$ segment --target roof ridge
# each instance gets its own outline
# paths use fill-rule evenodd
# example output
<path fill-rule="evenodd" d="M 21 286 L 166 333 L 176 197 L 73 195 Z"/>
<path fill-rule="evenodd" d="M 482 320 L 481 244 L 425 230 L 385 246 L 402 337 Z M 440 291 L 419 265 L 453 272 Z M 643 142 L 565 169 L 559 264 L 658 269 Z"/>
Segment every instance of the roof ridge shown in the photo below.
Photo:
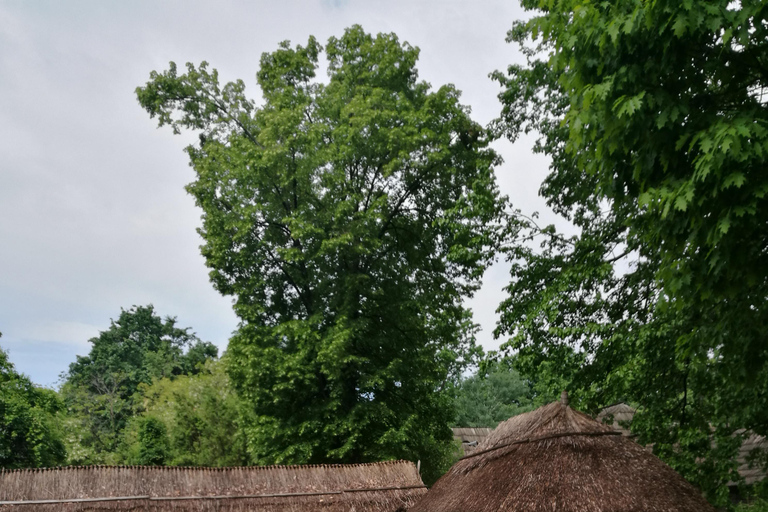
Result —
<path fill-rule="evenodd" d="M 78 465 L 28 468 L 0 468 L 0 474 L 19 472 L 41 472 L 62 470 L 71 471 L 100 469 L 104 468 L 113 469 L 148 469 L 160 471 L 179 471 L 183 470 L 206 471 L 244 470 L 259 471 L 290 469 L 345 468 L 385 465 L 409 464 L 414 465 L 412 461 L 400 459 L 392 460 L 361 463 L 298 464 L 282 465 L 227 466 L 223 467 L 197 466 L 164 466 L 142 465 Z"/>
<path fill-rule="evenodd" d="M 521 439 L 497 445 L 483 450 L 475 451 L 460 458 L 460 460 L 468 459 L 477 456 L 509 446 L 528 443 L 557 438 L 575 436 L 584 436 L 593 437 L 606 435 L 607 436 L 621 436 L 621 433 L 613 430 L 608 431 L 587 432 L 579 431 L 573 431 L 547 434 L 542 436 Z"/>

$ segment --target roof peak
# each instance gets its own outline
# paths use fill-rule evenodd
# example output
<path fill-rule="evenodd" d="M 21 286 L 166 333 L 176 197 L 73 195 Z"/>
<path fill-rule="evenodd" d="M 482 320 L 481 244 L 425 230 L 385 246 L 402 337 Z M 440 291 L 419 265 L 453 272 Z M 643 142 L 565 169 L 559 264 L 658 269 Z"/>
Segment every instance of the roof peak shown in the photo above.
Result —
<path fill-rule="evenodd" d="M 514 416 L 499 424 L 497 428 L 488 435 L 477 448 L 477 452 L 518 442 L 545 439 L 552 437 L 602 434 L 607 432 L 614 433 L 612 428 L 597 421 L 585 414 L 570 407 L 567 392 L 564 390 L 559 401 L 552 402 L 533 411 Z"/>

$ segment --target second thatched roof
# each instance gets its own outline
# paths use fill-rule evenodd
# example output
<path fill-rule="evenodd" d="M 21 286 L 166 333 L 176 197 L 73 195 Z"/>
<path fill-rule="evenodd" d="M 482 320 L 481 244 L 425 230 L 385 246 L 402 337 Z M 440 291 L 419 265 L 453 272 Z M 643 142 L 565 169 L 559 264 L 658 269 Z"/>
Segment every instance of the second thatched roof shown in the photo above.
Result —
<path fill-rule="evenodd" d="M 498 511 L 543 512 L 715 512 L 699 491 L 659 459 L 637 444 L 588 416 L 569 407 L 566 395 L 562 401 L 547 405 L 532 412 L 513 417 L 499 425 L 476 449 L 453 466 L 413 508 L 410 512 L 483 512 Z"/>
<path fill-rule="evenodd" d="M 129 466 L 97 466 L 18 470 L 0 470 L 0 511 L 75 512 L 149 511 L 156 512 L 243 512 L 257 510 L 264 512 L 295 512 L 312 511 L 335 512 L 396 512 L 406 510 L 426 491 L 414 464 L 405 460 L 369 464 L 200 468 Z"/>

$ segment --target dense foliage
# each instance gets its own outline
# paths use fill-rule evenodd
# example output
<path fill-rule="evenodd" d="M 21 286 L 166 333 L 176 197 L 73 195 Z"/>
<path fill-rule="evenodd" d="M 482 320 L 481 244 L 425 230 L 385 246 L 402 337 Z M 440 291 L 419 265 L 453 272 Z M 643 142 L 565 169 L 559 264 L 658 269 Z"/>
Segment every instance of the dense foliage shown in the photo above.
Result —
<path fill-rule="evenodd" d="M 494 75 L 504 85 L 504 110 L 496 128 L 513 139 L 526 129 L 540 132 L 538 150 L 552 157 L 551 172 L 541 188 L 551 207 L 576 227 L 577 236 L 566 236 L 519 215 L 518 222 L 528 225 L 528 242 L 509 248 L 513 266 L 508 298 L 501 307 L 503 317 L 498 332 L 513 335 L 506 347 L 519 353 L 518 364 L 525 374 L 545 364 L 568 382 L 587 408 L 628 399 L 642 406 L 633 424 L 642 442 L 654 442 L 654 450 L 690 480 L 701 486 L 713 503 L 727 504 L 727 481 L 738 478 L 732 461 L 741 437 L 733 434 L 741 427 L 768 434 L 768 349 L 760 327 L 766 323 L 768 283 L 766 259 L 768 108 L 763 95 L 768 85 L 768 8 L 764 1 L 614 1 L 597 3 L 568 0 L 545 2 L 523 0 L 523 6 L 537 12 L 529 21 L 516 23 L 508 37 L 522 46 L 528 63 Z"/>
<path fill-rule="evenodd" d="M 768 501 L 761 499 L 757 499 L 757 500 L 745 502 L 738 504 L 735 509 L 735 512 L 768 512 Z"/>
<path fill-rule="evenodd" d="M 130 417 L 142 408 L 141 396 L 138 392 L 141 385 L 148 385 L 159 379 L 197 373 L 205 361 L 217 357 L 217 348 L 209 342 L 202 342 L 188 329 L 176 328 L 175 319 L 169 317 L 164 320 L 155 314 L 153 306 L 149 305 L 123 310 L 117 320 L 112 322 L 110 328 L 90 340 L 92 347 L 88 356 L 79 356 L 64 376 L 61 393 L 70 414 L 65 424 L 67 433 L 68 456 L 71 463 L 117 463 L 122 461 L 119 450 L 123 432 Z"/>
<path fill-rule="evenodd" d="M 245 442 L 244 427 L 248 421 L 241 401 L 235 392 L 226 373 L 226 356 L 218 361 L 208 361 L 198 374 L 161 379 L 148 386 L 139 386 L 143 411 L 130 420 L 123 437 L 121 451 L 126 462 L 133 464 L 145 463 L 147 453 L 162 453 L 163 457 L 155 460 L 166 465 L 197 466 L 241 466 L 250 464 Z M 162 430 L 155 428 L 158 435 L 152 438 L 142 434 L 149 419 L 162 425 Z"/>
<path fill-rule="evenodd" d="M 395 458 L 421 459 L 428 479 L 434 477 L 450 449 L 448 424 L 453 415 L 447 384 L 458 376 L 473 354 L 474 328 L 460 301 L 474 291 L 491 254 L 493 228 L 499 224 L 501 208 L 492 170 L 499 157 L 489 149 L 484 129 L 472 120 L 453 86 L 434 89 L 418 80 L 415 65 L 419 51 L 388 33 L 374 37 L 355 26 L 327 42 L 328 83 L 314 79 L 322 46 L 312 37 L 304 48 L 283 43 L 277 51 L 262 56 L 257 76 L 265 103 L 259 107 L 246 97 L 242 81 L 219 85 L 217 72 L 189 64 L 182 75 L 174 65 L 136 90 L 141 104 L 160 124 L 199 131 L 200 143 L 187 149 L 198 179 L 187 187 L 203 211 L 203 251 L 216 289 L 235 298 L 235 310 L 243 323 L 230 342 L 231 374 L 243 397 L 252 404 L 257 417 L 248 432 L 253 457 L 262 463 L 355 462 Z"/>
<path fill-rule="evenodd" d="M 24 375 L 18 373 L 4 351 L 0 350 L 0 468 L 36 467 L 41 466 L 55 466 L 64 462 L 65 451 L 58 425 L 58 414 L 62 407 L 59 399 L 54 391 L 37 387 Z"/>
<path fill-rule="evenodd" d="M 135 462 L 140 465 L 165 465 L 169 457 L 169 445 L 167 429 L 164 424 L 159 419 L 150 416 L 140 418 L 138 432 L 138 452 Z"/>
<path fill-rule="evenodd" d="M 520 375 L 518 371 L 504 363 L 490 363 L 482 366 L 478 372 L 466 378 L 462 379 L 457 387 L 455 400 L 456 414 L 453 424 L 459 427 L 496 427 L 498 423 L 518 414 L 533 410 L 533 397 L 534 391 L 531 382 Z"/>

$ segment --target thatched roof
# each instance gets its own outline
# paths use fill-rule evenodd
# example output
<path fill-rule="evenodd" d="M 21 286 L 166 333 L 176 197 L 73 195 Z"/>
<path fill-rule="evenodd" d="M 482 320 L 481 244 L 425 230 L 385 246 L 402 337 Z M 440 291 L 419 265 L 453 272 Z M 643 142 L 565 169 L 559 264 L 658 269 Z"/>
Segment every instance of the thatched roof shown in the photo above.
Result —
<path fill-rule="evenodd" d="M 493 428 L 485 427 L 452 427 L 453 439 L 461 443 L 461 455 L 465 455 L 470 453 L 475 450 L 478 445 L 493 431 Z"/>
<path fill-rule="evenodd" d="M 66 512 L 99 511 L 219 511 L 236 512 L 250 510 L 276 512 L 320 510 L 324 511 L 391 512 L 406 510 L 426 491 L 414 464 L 405 460 L 370 464 L 242 467 L 228 468 L 190 468 L 134 466 L 98 466 L 0 471 L 0 511 L 62 511 Z"/>
<path fill-rule="evenodd" d="M 480 512 L 503 511 L 538 512 L 715 512 L 698 491 L 667 465 L 636 443 L 620 435 L 611 428 L 567 406 L 567 395 L 564 401 L 550 404 L 528 413 L 513 417 L 499 425 L 472 454 L 467 455 L 454 465 L 413 508 L 410 512 Z"/>

